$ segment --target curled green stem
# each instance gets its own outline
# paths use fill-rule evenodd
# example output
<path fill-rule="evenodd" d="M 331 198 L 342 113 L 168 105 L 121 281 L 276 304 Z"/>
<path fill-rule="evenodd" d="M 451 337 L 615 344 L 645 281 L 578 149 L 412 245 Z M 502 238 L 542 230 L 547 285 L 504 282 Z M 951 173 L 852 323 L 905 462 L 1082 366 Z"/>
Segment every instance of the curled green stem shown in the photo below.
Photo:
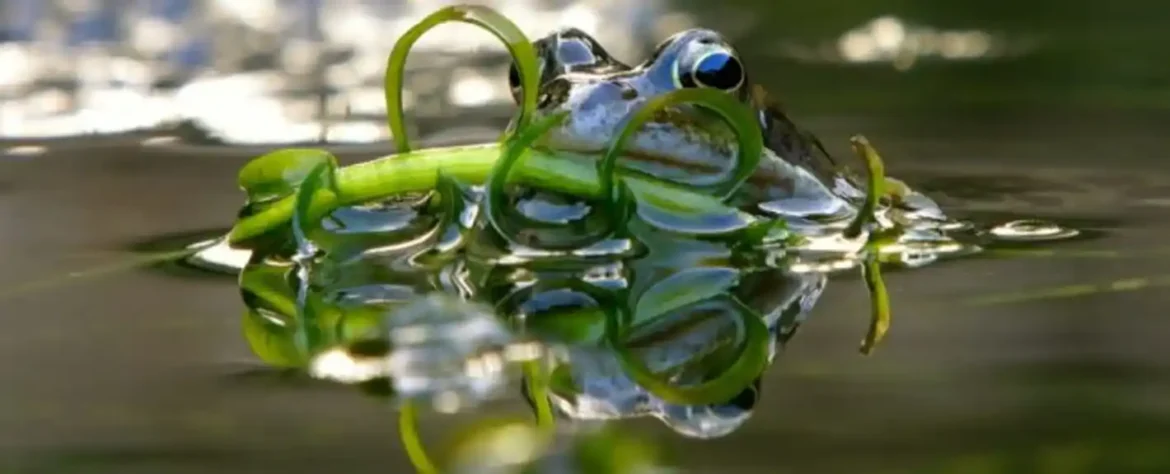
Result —
<path fill-rule="evenodd" d="M 430 29 L 447 22 L 462 22 L 478 26 L 486 30 L 504 43 L 520 73 L 522 98 L 514 129 L 521 130 L 526 128 L 536 108 L 537 85 L 539 80 L 539 71 L 534 47 L 520 29 L 510 20 L 489 8 L 478 5 L 456 5 L 443 8 L 428 16 L 404 33 L 396 43 L 388 58 L 384 82 L 384 90 L 388 125 L 398 153 L 408 153 L 411 148 L 405 127 L 402 103 L 403 79 L 407 57 L 412 46 Z"/>
<path fill-rule="evenodd" d="M 770 334 L 767 327 L 760 315 L 731 295 L 730 300 L 736 307 L 744 333 L 744 344 L 736 359 L 727 370 L 713 379 L 693 385 L 682 386 L 671 382 L 650 369 L 625 346 L 624 318 L 615 312 L 607 322 L 606 333 L 621 365 L 631 379 L 649 392 L 668 403 L 680 405 L 698 406 L 725 403 L 739 394 L 765 371 L 768 363 Z"/>
<path fill-rule="evenodd" d="M 729 198 L 754 172 L 762 157 L 763 141 L 755 116 L 750 110 L 731 95 L 710 89 L 679 89 L 647 100 L 636 110 L 625 117 L 619 127 L 620 132 L 610 145 L 599 164 L 599 180 L 614 179 L 617 160 L 629 140 L 644 124 L 654 118 L 663 108 L 688 103 L 695 104 L 716 114 L 728 124 L 735 135 L 738 144 L 735 166 L 723 181 L 709 186 L 712 193 L 723 199 Z M 608 186 L 603 181 L 603 188 Z"/>
<path fill-rule="evenodd" d="M 844 232 L 845 237 L 855 238 L 865 231 L 865 227 L 876 220 L 876 211 L 880 199 L 884 194 L 884 188 L 885 180 L 883 163 L 879 155 L 864 136 L 856 135 L 850 139 L 853 151 L 865 163 L 867 171 L 867 186 L 865 199 L 861 207 L 851 223 L 846 228 Z"/>
<path fill-rule="evenodd" d="M 419 474 L 438 474 L 438 470 L 427 454 L 417 430 L 417 409 L 412 402 L 404 401 L 400 406 L 398 426 L 401 439 L 408 458 Z"/>
<path fill-rule="evenodd" d="M 613 168 L 603 171 L 599 164 L 598 179 L 600 188 L 596 194 L 602 198 L 601 212 L 607 221 L 601 230 L 580 233 L 564 241 L 555 242 L 544 240 L 538 244 L 518 241 L 517 236 L 522 235 L 521 229 L 531 229 L 546 227 L 546 223 L 535 221 L 511 210 L 510 206 L 503 205 L 506 194 L 505 190 L 512 171 L 528 154 L 533 144 L 550 130 L 564 122 L 568 117 L 568 113 L 558 113 L 540 120 L 506 140 L 504 149 L 489 178 L 483 204 L 490 224 L 501 236 L 515 244 L 535 246 L 547 249 L 564 250 L 587 247 L 617 232 L 628 220 L 631 207 L 629 193 L 613 176 Z"/>
<path fill-rule="evenodd" d="M 295 193 L 295 203 L 292 218 L 292 228 L 293 234 L 299 245 L 318 244 L 313 238 L 322 218 L 336 207 L 336 193 L 332 190 L 334 181 L 333 172 L 335 168 L 330 163 L 319 163 L 311 169 Z"/>

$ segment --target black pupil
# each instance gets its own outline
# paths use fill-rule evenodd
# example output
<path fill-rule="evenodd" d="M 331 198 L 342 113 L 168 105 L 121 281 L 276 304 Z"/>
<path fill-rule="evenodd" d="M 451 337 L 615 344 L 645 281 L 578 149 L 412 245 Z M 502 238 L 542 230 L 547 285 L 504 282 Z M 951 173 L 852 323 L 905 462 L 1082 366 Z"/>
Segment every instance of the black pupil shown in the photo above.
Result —
<path fill-rule="evenodd" d="M 704 56 L 695 67 L 693 72 L 694 80 L 703 86 L 725 90 L 731 89 L 739 85 L 743 76 L 743 71 L 739 61 L 729 54 L 717 53 Z"/>

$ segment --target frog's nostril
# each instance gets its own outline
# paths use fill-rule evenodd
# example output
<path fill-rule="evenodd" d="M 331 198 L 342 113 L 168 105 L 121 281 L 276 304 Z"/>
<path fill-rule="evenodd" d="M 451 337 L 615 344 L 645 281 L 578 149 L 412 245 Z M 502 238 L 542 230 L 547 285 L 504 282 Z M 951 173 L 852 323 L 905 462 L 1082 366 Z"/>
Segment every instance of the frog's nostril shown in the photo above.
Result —
<path fill-rule="evenodd" d="M 637 98 L 639 94 L 636 88 L 631 85 L 627 83 L 619 83 L 618 86 L 621 90 L 620 97 L 624 100 L 632 100 Z"/>
<path fill-rule="evenodd" d="M 538 107 L 543 108 L 555 103 L 562 103 L 566 100 L 572 85 L 568 79 L 563 77 L 558 77 L 551 80 L 540 89 L 538 96 Z"/>

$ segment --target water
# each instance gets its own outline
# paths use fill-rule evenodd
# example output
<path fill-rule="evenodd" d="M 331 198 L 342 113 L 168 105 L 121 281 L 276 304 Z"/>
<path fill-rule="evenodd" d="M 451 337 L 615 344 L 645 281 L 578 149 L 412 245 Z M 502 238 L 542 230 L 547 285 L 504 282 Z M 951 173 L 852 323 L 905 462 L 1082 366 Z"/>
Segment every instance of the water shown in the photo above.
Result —
<path fill-rule="evenodd" d="M 869 5 L 833 14 L 802 4 L 771 10 L 756 6 L 760 23 L 738 29 L 757 57 L 752 66 L 783 90 L 799 120 L 842 157 L 848 135 L 862 131 L 881 149 L 891 174 L 935 199 L 948 215 L 991 226 L 1037 218 L 1080 231 L 1077 237 L 1055 243 L 1004 241 L 982 254 L 887 274 L 895 316 L 889 337 L 872 357 L 856 355 L 868 308 L 865 290 L 852 271 L 833 277 L 804 325 L 762 378 L 751 416 L 729 436 L 703 441 L 682 437 L 650 418 L 629 429 L 661 443 L 671 462 L 693 472 L 1164 472 L 1168 465 L 1166 336 L 1164 215 L 1170 176 L 1162 170 L 1164 112 L 1159 111 L 1158 65 L 1143 60 L 1144 15 L 1129 3 L 1024 9 L 932 7 L 920 2 L 872 12 Z M 256 363 L 241 336 L 242 303 L 235 281 L 175 266 L 71 277 L 72 272 L 137 256 L 144 247 L 172 248 L 222 232 L 244 199 L 234 185 L 235 173 L 257 149 L 138 146 L 146 134 L 11 143 L 48 145 L 37 153 L 5 155 L 0 166 L 0 251 L 5 263 L 0 301 L 8 330 L 1 334 L 0 467 L 32 472 L 315 471 L 378 472 L 408 469 L 390 408 L 359 391 L 269 370 Z M 789 25 L 786 41 L 815 45 L 891 11 L 941 28 L 1003 30 L 1021 37 L 1045 36 L 1047 47 L 989 63 L 919 61 L 902 74 L 890 63 L 863 66 L 797 61 L 775 53 L 772 24 Z M 466 417 L 423 414 L 422 436 L 437 445 L 470 421 Z M 527 403 L 515 388 L 509 397 L 478 412 L 530 416 Z M 374 146 L 338 147 L 349 162 L 374 155 Z M 1037 71 L 1077 64 L 1064 82 Z M 719 29 L 740 20 L 709 15 Z M 1062 51 L 1093 51 L 1071 63 Z"/>

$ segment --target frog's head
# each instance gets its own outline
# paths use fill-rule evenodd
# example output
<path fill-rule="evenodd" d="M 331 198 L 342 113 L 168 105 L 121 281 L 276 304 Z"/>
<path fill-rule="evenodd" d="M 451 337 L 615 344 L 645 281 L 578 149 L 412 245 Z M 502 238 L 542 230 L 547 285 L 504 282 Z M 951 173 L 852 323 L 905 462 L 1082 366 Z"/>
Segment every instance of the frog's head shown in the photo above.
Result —
<path fill-rule="evenodd" d="M 694 29 L 681 32 L 662 42 L 645 62 L 632 67 L 615 59 L 592 37 L 578 29 L 568 28 L 556 31 L 534 42 L 540 69 L 537 118 L 560 112 L 569 112 L 567 120 L 545 137 L 545 144 L 556 149 L 591 155 L 601 155 L 619 130 L 622 120 L 650 98 L 683 88 L 712 88 L 732 95 L 746 104 L 752 104 L 747 73 L 733 47 L 719 33 L 704 29 Z M 693 182 L 695 177 L 712 178 L 728 171 L 735 161 L 735 137 L 730 128 L 715 114 L 696 106 L 678 105 L 658 114 L 632 137 L 623 153 L 623 165 L 677 182 Z M 514 98 L 519 98 L 519 75 L 514 64 L 509 77 Z M 767 118 L 761 113 L 761 126 L 766 125 Z"/>

